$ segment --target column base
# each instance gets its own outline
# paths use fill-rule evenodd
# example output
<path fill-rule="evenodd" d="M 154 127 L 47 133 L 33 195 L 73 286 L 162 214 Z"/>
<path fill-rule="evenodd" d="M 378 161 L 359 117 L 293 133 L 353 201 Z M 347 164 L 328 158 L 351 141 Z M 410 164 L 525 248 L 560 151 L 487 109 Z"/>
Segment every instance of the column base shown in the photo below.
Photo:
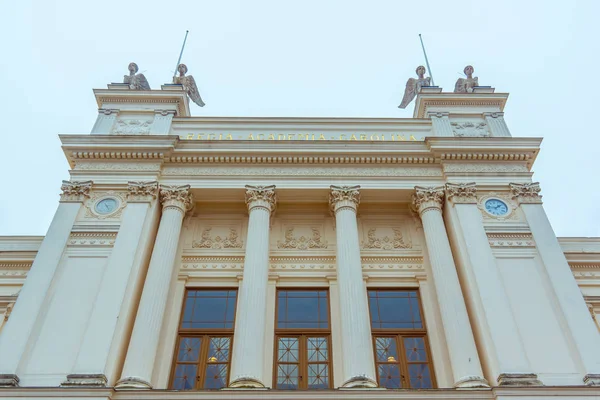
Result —
<path fill-rule="evenodd" d="M 454 385 L 455 388 L 460 389 L 483 388 L 490 388 L 489 383 L 484 378 L 477 376 L 467 376 L 458 380 Z"/>
<path fill-rule="evenodd" d="M 584 377 L 583 381 L 585 385 L 590 386 L 600 386 L 600 374 L 588 374 Z"/>
<path fill-rule="evenodd" d="M 229 388 L 233 388 L 235 389 L 239 388 L 250 389 L 265 389 L 266 387 L 259 379 L 252 377 L 239 377 L 230 382 Z"/>
<path fill-rule="evenodd" d="M 498 376 L 497 380 L 499 386 L 545 386 L 542 382 L 537 379 L 537 375 L 532 373 L 503 373 Z"/>
<path fill-rule="evenodd" d="M 17 375 L 15 374 L 0 374 L 0 387 L 18 387 L 19 385 L 19 379 Z"/>
<path fill-rule="evenodd" d="M 134 377 L 127 377 L 119 380 L 115 386 L 115 390 L 147 390 L 152 389 L 152 385 L 148 382 L 140 378 Z"/>
<path fill-rule="evenodd" d="M 106 387 L 107 383 L 107 377 L 103 374 L 67 374 L 67 380 L 61 383 L 61 387 L 82 387 Z"/>
<path fill-rule="evenodd" d="M 377 382 L 370 378 L 364 375 L 360 376 L 356 376 L 349 379 L 344 382 L 340 388 L 340 389 L 355 388 L 377 388 L 378 386 Z"/>

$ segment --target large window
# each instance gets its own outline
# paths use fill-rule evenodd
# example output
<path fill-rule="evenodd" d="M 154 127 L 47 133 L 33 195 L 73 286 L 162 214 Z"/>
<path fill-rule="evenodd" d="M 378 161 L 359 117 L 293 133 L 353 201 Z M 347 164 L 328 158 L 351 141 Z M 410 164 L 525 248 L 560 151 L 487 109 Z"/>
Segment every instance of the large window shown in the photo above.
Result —
<path fill-rule="evenodd" d="M 186 293 L 182 317 L 180 322 L 178 340 L 174 360 L 171 382 L 171 388 L 182 390 L 207 389 L 220 389 L 228 385 L 237 291 L 233 290 L 188 290 Z"/>
<path fill-rule="evenodd" d="M 277 389 L 327 389 L 331 387 L 331 355 L 328 290 L 279 290 L 277 294 L 275 366 L 274 385 Z"/>
<path fill-rule="evenodd" d="M 387 388 L 432 388 L 435 384 L 425 328 L 422 315 L 418 290 L 369 290 L 368 294 L 376 364 L 379 386 Z"/>

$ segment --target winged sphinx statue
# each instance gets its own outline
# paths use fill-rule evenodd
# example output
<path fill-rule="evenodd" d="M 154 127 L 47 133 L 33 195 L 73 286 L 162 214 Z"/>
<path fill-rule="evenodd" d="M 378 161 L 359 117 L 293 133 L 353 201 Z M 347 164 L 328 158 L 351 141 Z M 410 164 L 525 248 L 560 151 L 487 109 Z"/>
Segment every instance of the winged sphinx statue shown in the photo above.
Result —
<path fill-rule="evenodd" d="M 468 65 L 464 68 L 464 72 L 467 78 L 459 78 L 456 83 L 454 93 L 472 93 L 474 87 L 479 86 L 478 77 L 473 77 L 474 68 L 470 65 Z"/>
<path fill-rule="evenodd" d="M 418 77 L 417 79 L 413 78 L 409 78 L 406 85 L 404 96 L 401 103 L 398 107 L 404 109 L 407 107 L 410 102 L 414 99 L 423 86 L 431 86 L 431 77 L 424 78 L 426 71 L 425 66 L 417 66 L 416 73 Z"/>
<path fill-rule="evenodd" d="M 188 70 L 187 66 L 184 64 L 179 64 L 178 68 L 179 76 L 173 76 L 173 83 L 182 85 L 184 90 L 192 101 L 201 107 L 205 107 L 205 103 L 203 102 L 194 79 L 192 75 L 185 75 Z"/>
<path fill-rule="evenodd" d="M 137 73 L 139 69 L 136 63 L 131 62 L 128 67 L 129 71 L 129 75 L 124 75 L 123 83 L 129 84 L 131 90 L 151 90 L 150 86 L 145 76 L 141 73 Z"/>

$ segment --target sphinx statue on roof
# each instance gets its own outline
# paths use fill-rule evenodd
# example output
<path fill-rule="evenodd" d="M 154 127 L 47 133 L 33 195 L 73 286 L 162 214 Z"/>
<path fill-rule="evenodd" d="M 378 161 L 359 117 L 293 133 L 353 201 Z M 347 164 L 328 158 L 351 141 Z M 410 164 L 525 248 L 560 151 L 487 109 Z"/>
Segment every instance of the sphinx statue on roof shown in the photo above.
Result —
<path fill-rule="evenodd" d="M 130 89 L 135 90 L 151 90 L 150 86 L 145 76 L 141 73 L 137 73 L 139 69 L 137 64 L 135 62 L 131 62 L 128 67 L 129 71 L 129 75 L 124 75 L 123 83 L 129 84 Z"/>
<path fill-rule="evenodd" d="M 417 79 L 413 78 L 409 78 L 407 82 L 403 98 L 401 104 L 397 107 L 404 109 L 407 107 L 410 102 L 414 99 L 423 86 L 431 86 L 431 77 L 424 78 L 426 71 L 425 66 L 418 66 L 416 70 Z"/>
<path fill-rule="evenodd" d="M 178 68 L 179 76 L 173 76 L 173 83 L 182 85 L 184 90 L 192 101 L 200 107 L 204 107 L 205 105 L 200 95 L 196 84 L 193 76 L 189 75 L 185 75 L 188 70 L 187 66 L 184 64 L 179 64 Z"/>

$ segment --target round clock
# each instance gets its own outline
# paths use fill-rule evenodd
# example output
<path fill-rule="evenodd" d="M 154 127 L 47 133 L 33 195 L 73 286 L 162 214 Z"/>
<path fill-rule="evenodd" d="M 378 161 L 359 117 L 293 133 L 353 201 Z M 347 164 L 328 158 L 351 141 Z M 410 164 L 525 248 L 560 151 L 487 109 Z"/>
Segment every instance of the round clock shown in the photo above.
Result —
<path fill-rule="evenodd" d="M 509 209 L 506 203 L 501 200 L 497 199 L 488 199 L 485 203 L 485 208 L 487 212 L 495 216 L 502 216 L 507 214 L 509 210 Z"/>
<path fill-rule="evenodd" d="M 117 206 L 118 206 L 118 202 L 116 199 L 112 198 L 106 198 L 96 203 L 95 208 L 96 212 L 100 214 L 109 214 L 116 210 Z"/>

